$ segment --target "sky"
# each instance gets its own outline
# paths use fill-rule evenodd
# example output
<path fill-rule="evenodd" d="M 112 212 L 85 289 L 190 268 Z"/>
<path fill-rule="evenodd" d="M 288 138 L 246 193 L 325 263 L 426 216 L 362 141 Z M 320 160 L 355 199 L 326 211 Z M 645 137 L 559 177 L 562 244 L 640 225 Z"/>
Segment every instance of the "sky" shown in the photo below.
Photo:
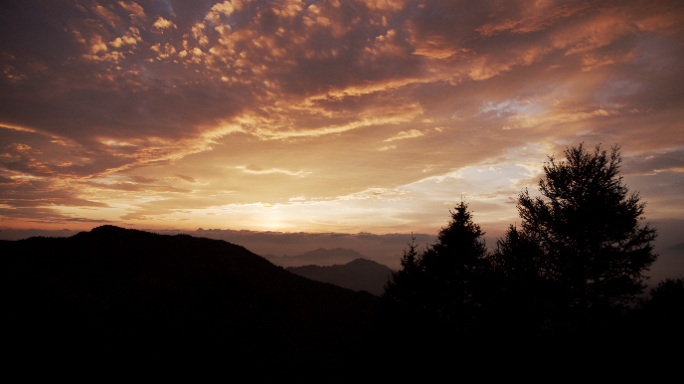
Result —
<path fill-rule="evenodd" d="M 77 0 L 67 1 L 7 0 L 0 2 L 0 229 L 87 230 L 105 224 L 160 231 L 209 229 L 315 233 L 434 234 L 449 221 L 449 209 L 464 199 L 488 236 L 501 236 L 509 224 L 520 223 L 516 208 L 518 194 L 526 188 L 535 192 L 549 156 L 562 157 L 567 146 L 621 147 L 623 182 L 647 203 L 644 222 L 657 223 L 670 244 L 684 235 L 684 3 L 680 1 L 540 1 L 284 0 L 181 1 L 161 0 L 117 1 Z"/>

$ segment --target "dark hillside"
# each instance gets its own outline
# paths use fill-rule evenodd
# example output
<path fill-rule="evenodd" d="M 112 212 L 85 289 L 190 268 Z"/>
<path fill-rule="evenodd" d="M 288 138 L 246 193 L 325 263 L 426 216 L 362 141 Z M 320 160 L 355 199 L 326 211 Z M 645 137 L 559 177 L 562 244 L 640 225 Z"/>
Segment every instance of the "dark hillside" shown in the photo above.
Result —
<path fill-rule="evenodd" d="M 109 226 L 104 226 L 66 238 L 33 238 L 17 241 L 0 241 L 2 279 L 6 282 L 4 315 L 11 330 L 8 345 L 18 358 L 69 360 L 88 358 L 123 358 L 142 361 L 219 362 L 265 369 L 260 372 L 295 372 L 305 364 L 325 370 L 328 364 L 353 363 L 360 345 L 366 341 L 376 320 L 377 298 L 365 292 L 358 293 L 328 284 L 315 282 L 292 274 L 239 246 L 222 241 L 191 237 L 187 235 L 167 236 Z"/>

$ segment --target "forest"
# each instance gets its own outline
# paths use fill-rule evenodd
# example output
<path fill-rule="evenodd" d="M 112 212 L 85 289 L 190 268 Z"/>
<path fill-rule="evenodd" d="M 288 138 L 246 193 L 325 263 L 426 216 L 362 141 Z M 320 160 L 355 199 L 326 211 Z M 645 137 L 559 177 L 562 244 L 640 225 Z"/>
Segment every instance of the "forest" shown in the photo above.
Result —
<path fill-rule="evenodd" d="M 640 224 L 645 207 L 637 192 L 630 192 L 619 175 L 621 157 L 617 145 L 609 153 L 598 146 L 591 152 L 581 145 L 566 149 L 564 161 L 551 157 L 544 167 L 544 176 L 539 182 L 539 196 L 533 197 L 527 189 L 520 193 L 517 207 L 521 221 L 519 226 L 511 225 L 492 253 L 487 251 L 480 226 L 475 223 L 466 203 L 462 201 L 451 213 L 451 222 L 439 232 L 438 241 L 420 251 L 415 243 L 409 244 L 402 257 L 402 268 L 393 273 L 381 301 L 383 318 L 397 333 L 412 327 L 424 331 L 411 342 L 427 345 L 438 339 L 464 343 L 481 344 L 551 343 L 559 345 L 609 342 L 616 350 L 647 334 L 658 339 L 681 340 L 684 303 L 684 279 L 680 277 L 659 282 L 648 297 L 644 295 L 646 272 L 657 256 L 652 249 L 658 231 L 647 224 Z"/>

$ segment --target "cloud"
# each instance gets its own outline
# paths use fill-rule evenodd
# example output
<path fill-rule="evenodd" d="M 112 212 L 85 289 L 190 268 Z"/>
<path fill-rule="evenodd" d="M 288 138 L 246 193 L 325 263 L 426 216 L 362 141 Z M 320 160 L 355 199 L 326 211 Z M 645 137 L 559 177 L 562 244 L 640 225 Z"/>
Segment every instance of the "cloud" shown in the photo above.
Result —
<path fill-rule="evenodd" d="M 134 2 L 129 2 L 119 1 L 118 4 L 127 11 L 131 12 L 130 16 L 133 22 L 142 21 L 146 21 L 146 15 L 143 8 L 138 4 Z"/>
<path fill-rule="evenodd" d="M 652 174 L 652 173 L 668 171 L 680 173 L 684 173 L 684 148 L 676 150 L 642 154 L 633 156 L 626 160 L 623 167 L 623 173 L 630 174 Z"/>
<path fill-rule="evenodd" d="M 195 183 L 197 182 L 195 178 L 188 176 L 176 174 L 175 176 L 182 179 L 182 180 L 186 181 L 190 183 Z"/>
<path fill-rule="evenodd" d="M 121 21 L 117 15 L 109 9 L 101 5 L 97 5 L 93 4 L 90 8 L 92 12 L 98 16 L 104 21 L 113 27 L 114 27 Z"/>
<path fill-rule="evenodd" d="M 135 45 L 142 40 L 140 36 L 140 31 L 134 27 L 130 27 L 128 31 L 121 37 L 118 37 L 109 44 L 115 48 L 120 48 L 125 45 Z"/>
<path fill-rule="evenodd" d="M 219 24 L 221 20 L 221 16 L 228 17 L 232 15 L 236 11 L 240 11 L 244 9 L 243 1 L 239 0 L 233 0 L 231 1 L 225 1 L 222 3 L 217 3 L 211 7 L 205 18 L 215 24 Z M 250 1 L 245 1 L 246 3 Z"/>
<path fill-rule="evenodd" d="M 150 49 L 158 53 L 158 59 L 165 59 L 175 55 L 176 51 L 174 47 L 169 45 L 168 43 L 166 44 L 162 47 L 160 43 L 156 43 L 158 44 L 151 46 Z"/>
<path fill-rule="evenodd" d="M 379 147 L 378 150 L 380 151 L 384 151 L 392 149 L 396 149 L 398 147 L 395 145 L 390 145 L 392 146 L 387 146 Z"/>
<path fill-rule="evenodd" d="M 507 4 L 509 7 L 503 7 L 499 10 L 499 14 L 505 14 L 509 16 L 503 19 L 499 18 L 494 22 L 488 23 L 475 29 L 484 36 L 491 36 L 495 34 L 508 31 L 512 33 L 522 34 L 535 32 L 543 30 L 590 7 L 589 3 L 556 5 L 551 1 L 527 3 L 523 2 Z"/>
<path fill-rule="evenodd" d="M 74 217 L 62 214 L 62 213 L 55 209 L 49 208 L 22 208 L 18 209 L 14 208 L 10 208 L 10 209 L 0 206 L 0 221 L 6 221 L 14 219 L 23 219 L 27 222 L 38 223 L 44 223 L 57 224 L 71 222 L 98 223 L 108 223 L 109 221 L 105 220 L 80 217 Z"/>
<path fill-rule="evenodd" d="M 108 3 L 61 2 L 55 6 L 18 2 L 11 12 L 0 13 L 0 89 L 0 174 L 4 182 L 0 197 L 15 207 L 58 209 L 71 214 L 84 202 L 107 204 L 90 213 L 93 220 L 145 220 L 150 223 L 197 223 L 191 211 L 212 223 L 240 221 L 249 225 L 287 225 L 288 220 L 304 227 L 356 230 L 369 223 L 385 230 L 437 227 L 447 194 L 470 193 L 490 212 L 509 212 L 503 192 L 528 185 L 546 156 L 576 143 L 619 143 L 625 152 L 624 172 L 634 177 L 681 177 L 678 151 L 684 146 L 680 128 L 684 113 L 682 37 L 684 6 L 676 2 L 614 1 L 600 2 L 477 2 L 466 7 L 452 0 L 416 1 L 246 1 L 176 2 L 172 10 L 166 2 L 126 0 Z M 373 196 L 362 192 L 416 186 L 427 189 L 409 199 L 385 200 L 378 198 L 337 200 L 337 196 Z M 493 172 L 464 172 L 472 166 L 507 163 L 529 165 L 525 174 L 504 175 Z M 482 191 L 452 176 L 461 173 L 494 188 Z M 654 188 L 652 201 L 671 201 Z M 252 220 L 245 211 L 260 210 Z"/>
<path fill-rule="evenodd" d="M 403 131 L 399 132 L 394 136 L 390 138 L 383 140 L 383 141 L 387 142 L 404 139 L 419 137 L 424 135 L 425 134 L 420 131 L 415 129 L 413 129 L 409 131 Z"/>
<path fill-rule="evenodd" d="M 0 184 L 0 204 L 11 208 L 44 207 L 64 206 L 77 207 L 85 207 L 108 208 L 108 204 L 103 202 L 86 199 L 79 197 L 84 193 L 74 188 L 62 189 L 59 188 L 59 183 L 38 179 L 28 179 L 16 178 L 9 182 Z"/>
<path fill-rule="evenodd" d="M 153 30 L 157 33 L 164 33 L 165 30 L 176 29 L 177 29 L 177 27 L 172 21 L 164 19 L 162 16 L 158 16 L 157 20 L 152 24 Z"/>
<path fill-rule="evenodd" d="M 360 2 L 367 6 L 371 10 L 392 11 L 396 11 L 400 10 L 404 7 L 405 3 L 403 0 L 360 0 Z"/>
<path fill-rule="evenodd" d="M 83 184 L 89 187 L 104 190 L 112 190 L 125 191 L 165 193 L 188 193 L 192 190 L 166 185 L 150 185 L 131 183 L 108 183 L 86 182 Z"/>
<path fill-rule="evenodd" d="M 265 169 L 259 167 L 251 166 L 236 166 L 236 168 L 241 169 L 244 173 L 253 174 L 268 174 L 279 173 L 286 174 L 292 176 L 304 176 L 309 174 L 312 172 L 308 172 L 301 170 L 297 171 L 293 171 L 286 169 L 279 169 L 275 168 Z"/>

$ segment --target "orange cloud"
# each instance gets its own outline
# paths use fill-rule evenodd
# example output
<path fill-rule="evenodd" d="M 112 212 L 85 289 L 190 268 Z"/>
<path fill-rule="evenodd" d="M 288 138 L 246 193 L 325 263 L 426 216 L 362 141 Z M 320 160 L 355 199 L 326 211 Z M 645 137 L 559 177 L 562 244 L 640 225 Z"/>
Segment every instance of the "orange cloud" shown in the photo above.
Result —
<path fill-rule="evenodd" d="M 413 129 L 409 131 L 403 131 L 399 132 L 394 136 L 390 138 L 383 140 L 383 141 L 387 142 L 404 139 L 419 137 L 424 135 L 425 134 L 420 131 L 415 129 Z"/>
<path fill-rule="evenodd" d="M 169 29 L 177 29 L 177 27 L 172 21 L 164 19 L 162 16 L 158 16 L 157 20 L 152 24 L 153 30 L 157 33 L 164 33 L 165 30 Z"/>
<path fill-rule="evenodd" d="M 94 5 L 91 7 L 91 11 L 98 16 L 103 20 L 113 27 L 115 27 L 120 21 L 119 17 L 111 10 L 101 5 Z"/>
<path fill-rule="evenodd" d="M 139 4 L 132 2 L 127 3 L 123 1 L 119 1 L 118 4 L 127 11 L 131 12 L 130 16 L 133 22 L 143 21 L 147 19 L 143 8 Z"/>
<path fill-rule="evenodd" d="M 553 1 L 537 1 L 533 3 L 519 3 L 520 8 L 515 11 L 516 17 L 510 18 L 506 18 L 489 23 L 475 29 L 484 36 L 489 36 L 507 31 L 514 33 L 523 34 L 541 31 L 565 19 L 585 10 L 591 6 L 587 3 L 577 4 L 566 4 L 555 6 Z M 509 14 L 509 9 L 501 10 Z"/>

